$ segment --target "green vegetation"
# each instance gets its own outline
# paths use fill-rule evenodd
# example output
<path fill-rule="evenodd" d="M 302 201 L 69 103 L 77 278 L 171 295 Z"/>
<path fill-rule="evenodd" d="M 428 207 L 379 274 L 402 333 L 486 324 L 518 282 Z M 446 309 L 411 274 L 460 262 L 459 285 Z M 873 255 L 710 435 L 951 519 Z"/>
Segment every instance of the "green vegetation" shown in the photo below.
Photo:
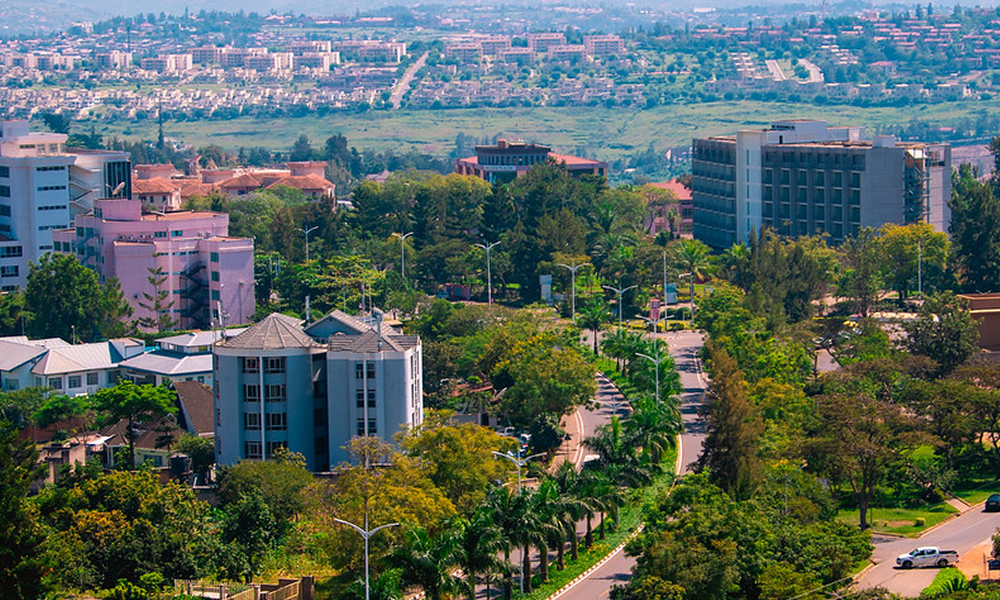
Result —
<path fill-rule="evenodd" d="M 872 524 L 871 528 L 873 532 L 895 534 L 910 537 L 917 537 L 926 530 L 937 525 L 952 516 L 959 512 L 945 502 L 914 508 L 884 508 L 870 509 L 868 515 Z M 837 515 L 838 520 L 853 524 L 859 521 L 859 509 L 840 509 Z"/>

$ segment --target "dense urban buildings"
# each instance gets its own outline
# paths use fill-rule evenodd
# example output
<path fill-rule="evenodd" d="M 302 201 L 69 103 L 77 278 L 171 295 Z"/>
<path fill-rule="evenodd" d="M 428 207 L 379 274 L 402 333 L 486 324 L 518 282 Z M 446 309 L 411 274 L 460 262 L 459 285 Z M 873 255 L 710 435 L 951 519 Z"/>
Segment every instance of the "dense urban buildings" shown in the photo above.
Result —
<path fill-rule="evenodd" d="M 336 311 L 308 326 L 298 319 L 275 313 L 214 346 L 215 420 L 216 459 L 220 465 L 231 465 L 242 459 L 269 459 L 276 448 L 285 447 L 304 456 L 309 470 L 324 471 L 348 458 L 345 446 L 353 436 L 376 436 L 388 442 L 404 427 L 414 427 L 422 423 L 422 351 L 419 337 L 402 334 L 383 322 L 379 314 L 364 320 Z"/>
<path fill-rule="evenodd" d="M 951 172 L 951 149 L 949 145 L 897 141 L 892 135 L 865 139 L 862 127 L 829 127 L 824 121 L 777 121 L 769 129 L 740 131 L 735 135 L 693 140 L 693 236 L 719 250 L 747 240 L 752 233 L 766 227 L 786 236 L 827 234 L 831 243 L 838 243 L 855 234 L 861 227 L 928 222 L 939 231 L 947 231 L 950 222 Z"/>
<path fill-rule="evenodd" d="M 0 122 L 0 291 L 11 291 L 23 287 L 26 281 L 29 262 L 37 262 L 40 257 L 53 249 L 52 232 L 70 226 L 74 217 L 92 210 L 96 197 L 128 198 L 131 193 L 131 178 L 128 154 L 123 152 L 85 150 L 66 147 L 67 135 L 55 133 L 31 133 L 27 121 L 15 120 Z"/>
<path fill-rule="evenodd" d="M 483 145 L 475 146 L 476 155 L 456 160 L 456 173 L 478 177 L 492 183 L 499 181 L 509 181 L 526 173 L 533 165 L 551 162 L 562 166 L 575 175 L 586 174 L 601 176 L 607 176 L 607 163 L 579 157 L 554 153 L 550 147 L 518 141 L 511 142 L 501 138 L 496 145 Z"/>

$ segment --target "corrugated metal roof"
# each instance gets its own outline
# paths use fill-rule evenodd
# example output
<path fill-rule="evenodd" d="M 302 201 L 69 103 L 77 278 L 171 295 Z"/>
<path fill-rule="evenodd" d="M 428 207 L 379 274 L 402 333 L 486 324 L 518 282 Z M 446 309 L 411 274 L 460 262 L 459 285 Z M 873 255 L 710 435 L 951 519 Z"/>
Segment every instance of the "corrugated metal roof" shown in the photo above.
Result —
<path fill-rule="evenodd" d="M 50 348 L 46 355 L 32 368 L 32 373 L 38 375 L 51 375 L 112 368 L 121 360 L 121 355 L 107 342 L 72 345 L 64 347 Z"/>
<path fill-rule="evenodd" d="M 194 354 L 188 355 L 163 351 L 155 351 L 133 357 L 121 362 L 119 366 L 135 370 L 166 376 L 187 376 L 212 372 L 212 355 L 208 353 Z"/>

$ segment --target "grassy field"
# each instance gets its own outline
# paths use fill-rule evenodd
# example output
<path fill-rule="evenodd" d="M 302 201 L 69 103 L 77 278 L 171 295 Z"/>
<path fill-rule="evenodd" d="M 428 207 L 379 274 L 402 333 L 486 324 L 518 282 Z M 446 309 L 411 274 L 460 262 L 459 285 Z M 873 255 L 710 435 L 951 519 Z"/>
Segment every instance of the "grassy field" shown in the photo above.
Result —
<path fill-rule="evenodd" d="M 318 146 L 332 133 L 345 133 L 351 145 L 364 149 L 408 151 L 412 149 L 437 155 L 447 155 L 453 148 L 455 136 L 460 132 L 479 137 L 501 134 L 513 138 L 543 142 L 568 153 L 581 146 L 591 155 L 608 161 L 643 150 L 651 144 L 660 149 L 689 145 L 692 137 L 732 133 L 741 128 L 762 127 L 777 119 L 821 118 L 835 125 L 864 125 L 872 132 L 879 126 L 904 124 L 915 118 L 943 126 L 955 125 L 960 119 L 981 110 L 1000 110 L 1000 99 L 988 101 L 966 101 L 897 108 L 891 107 L 818 106 L 806 104 L 741 101 L 659 106 L 650 109 L 591 107 L 533 107 L 457 109 L 436 111 L 372 111 L 364 113 L 334 113 L 324 117 L 258 119 L 244 118 L 231 121 L 166 122 L 165 135 L 195 146 L 217 144 L 224 147 L 263 146 L 275 149 L 289 148 L 299 134 L 304 133 Z M 143 123 L 97 124 L 101 134 L 156 139 L 156 119 Z"/>
<path fill-rule="evenodd" d="M 984 479 L 956 484 L 950 491 L 957 497 L 971 505 L 975 505 L 985 501 L 991 495 L 995 493 L 1000 493 L 1000 482 L 990 478 L 984 478 Z"/>
<path fill-rule="evenodd" d="M 916 509 L 896 508 L 875 508 L 869 510 L 869 519 L 873 524 L 871 531 L 902 535 L 908 537 L 916 537 L 925 530 L 941 522 L 959 511 L 944 503 L 940 503 Z M 837 519 L 852 524 L 857 524 L 859 520 L 858 509 L 839 510 Z M 923 519 L 923 524 L 917 525 L 919 519 Z"/>

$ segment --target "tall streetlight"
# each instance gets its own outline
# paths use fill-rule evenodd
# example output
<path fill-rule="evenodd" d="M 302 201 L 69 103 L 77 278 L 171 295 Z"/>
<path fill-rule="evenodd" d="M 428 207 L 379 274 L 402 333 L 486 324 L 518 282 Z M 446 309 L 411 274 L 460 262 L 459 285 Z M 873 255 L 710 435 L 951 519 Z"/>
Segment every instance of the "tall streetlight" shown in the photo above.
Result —
<path fill-rule="evenodd" d="M 576 288 L 575 283 L 575 275 L 577 270 L 590 263 L 581 263 L 573 265 L 570 265 L 562 263 L 558 263 L 557 265 L 568 269 L 571 273 L 572 303 L 571 306 L 571 319 L 575 325 L 575 292 Z"/>
<path fill-rule="evenodd" d="M 487 283 L 488 293 L 488 303 L 492 305 L 492 295 L 491 272 L 491 249 L 500 243 L 499 239 L 498 241 L 486 244 L 476 243 L 475 246 L 485 250 L 487 258 L 488 284 Z"/>
<path fill-rule="evenodd" d="M 663 320 L 659 315 L 654 319 L 641 315 L 637 315 L 637 317 L 649 323 L 653 326 L 653 341 L 655 358 L 641 353 L 637 353 L 638 356 L 648 359 L 655 365 L 655 397 L 658 404 L 660 400 L 660 364 L 665 361 L 667 357 L 659 358 L 657 335 L 659 323 Z"/>
<path fill-rule="evenodd" d="M 384 529 L 400 525 L 397 523 L 391 523 L 380 526 L 370 530 L 368 528 L 368 517 L 366 511 L 364 528 L 342 519 L 334 518 L 335 522 L 351 527 L 363 537 L 365 548 L 365 599 L 369 600 L 370 596 L 369 554 L 369 539 L 375 534 Z"/>
<path fill-rule="evenodd" d="M 399 238 L 401 243 L 401 275 L 405 283 L 405 239 L 413 234 L 413 231 L 405 233 L 401 233 L 393 232 L 392 236 Z"/>
<path fill-rule="evenodd" d="M 618 305 L 619 329 L 622 329 L 623 315 L 623 294 L 630 290 L 639 287 L 634 285 L 623 288 L 618 288 L 611 286 L 603 285 L 602 288 L 615 292 L 618 296 Z"/>
<path fill-rule="evenodd" d="M 522 488 L 521 469 L 533 458 L 541 456 L 545 453 L 534 454 L 524 458 L 516 457 L 508 453 L 501 453 L 497 451 L 493 451 L 494 457 L 500 457 L 509 460 L 515 464 L 517 468 L 518 480 L 518 495 L 521 496 Z M 520 561 L 520 583 L 521 595 L 524 596 L 524 559 Z"/>
<path fill-rule="evenodd" d="M 690 320 L 693 325 L 695 304 L 694 293 L 694 275 L 690 272 L 686 272 L 678 275 L 679 280 L 685 277 L 690 277 Z"/>
<path fill-rule="evenodd" d="M 317 225 L 307 229 L 302 227 L 301 231 L 303 231 L 305 239 L 305 254 L 306 262 L 309 262 L 309 234 L 313 231 L 319 228 Z"/>

